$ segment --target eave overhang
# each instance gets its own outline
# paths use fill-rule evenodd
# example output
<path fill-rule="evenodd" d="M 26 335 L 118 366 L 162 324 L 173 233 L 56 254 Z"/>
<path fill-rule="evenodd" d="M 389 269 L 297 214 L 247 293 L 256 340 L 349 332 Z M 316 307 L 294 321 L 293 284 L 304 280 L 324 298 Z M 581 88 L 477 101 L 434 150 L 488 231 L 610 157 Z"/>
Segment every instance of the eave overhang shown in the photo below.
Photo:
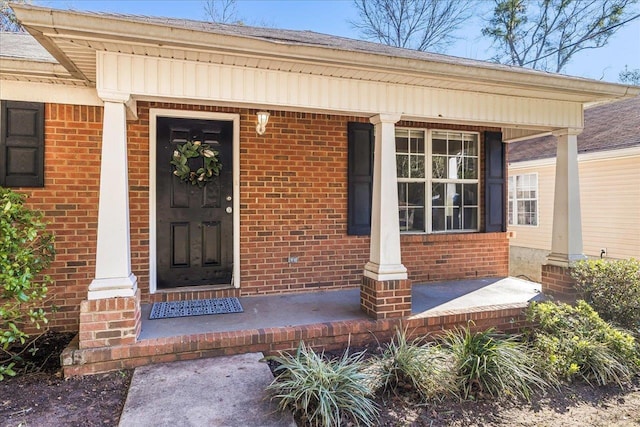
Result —
<path fill-rule="evenodd" d="M 295 42 L 225 34 L 173 26 L 155 22 L 146 22 L 128 17 L 94 14 L 21 5 L 12 5 L 23 26 L 54 56 L 73 78 L 82 80 L 91 86 L 96 84 L 96 51 L 102 51 L 230 65 L 242 67 L 284 71 L 295 73 L 429 87 L 443 89 L 575 102 L 586 104 L 640 95 L 640 87 L 608 83 L 535 71 L 526 69 L 438 55 L 436 59 L 419 59 L 305 44 Z"/>

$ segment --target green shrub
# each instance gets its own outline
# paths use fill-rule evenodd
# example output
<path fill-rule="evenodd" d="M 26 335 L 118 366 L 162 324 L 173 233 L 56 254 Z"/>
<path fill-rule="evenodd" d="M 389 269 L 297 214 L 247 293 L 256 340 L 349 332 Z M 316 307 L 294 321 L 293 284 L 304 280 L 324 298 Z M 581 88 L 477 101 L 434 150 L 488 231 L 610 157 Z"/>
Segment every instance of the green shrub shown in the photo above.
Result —
<path fill-rule="evenodd" d="M 382 355 L 376 359 L 375 365 L 378 366 L 378 376 L 380 380 L 380 389 L 389 390 L 403 389 L 409 386 L 420 394 L 422 398 L 426 400 L 444 396 L 453 390 L 453 381 L 451 357 L 437 345 L 424 342 L 421 338 L 408 343 L 406 332 L 399 329 L 394 340 L 387 345 Z"/>
<path fill-rule="evenodd" d="M 468 326 L 465 328 L 446 331 L 443 337 L 443 346 L 449 350 L 453 356 L 457 390 L 462 399 L 476 398 L 488 394 L 494 398 L 504 395 L 509 395 L 529 399 L 532 391 L 532 386 L 543 390 L 550 385 L 536 370 L 536 361 L 530 348 L 524 343 L 518 341 L 519 336 L 508 336 L 495 333 L 494 329 L 473 333 Z"/>
<path fill-rule="evenodd" d="M 635 259 L 627 260 L 590 260 L 580 261 L 574 264 L 571 273 L 576 282 L 576 287 L 583 297 L 600 315 L 603 319 L 630 330 L 636 333 L 640 333 L 640 261 Z"/>
<path fill-rule="evenodd" d="M 13 369 L 15 356 L 11 351 L 12 345 L 23 344 L 29 336 L 24 330 L 24 326 L 30 324 L 39 329 L 41 325 L 47 323 L 45 313 L 39 305 L 47 294 L 47 284 L 51 282 L 48 276 L 38 274 L 48 267 L 54 255 L 53 236 L 45 231 L 46 226 L 42 219 L 42 213 L 24 207 L 24 196 L 5 188 L 0 187 L 0 232 L 2 236 L 0 244 L 0 346 L 2 353 L 0 360 L 0 380 L 6 375 L 16 375 Z"/>
<path fill-rule="evenodd" d="M 295 354 L 282 353 L 278 356 L 266 358 L 279 364 L 275 371 L 278 375 L 267 389 L 279 401 L 278 405 L 280 410 L 290 409 L 305 422 L 312 426 L 330 427 L 355 423 L 359 425 L 373 425 L 377 419 L 378 409 L 372 398 L 373 392 L 371 385 L 372 379 L 365 371 L 363 360 L 364 352 L 349 355 L 347 351 L 338 360 L 326 360 L 322 354 L 318 354 L 301 342 Z"/>
<path fill-rule="evenodd" d="M 534 345 L 545 355 L 547 365 L 556 375 L 571 380 L 576 377 L 601 385 L 612 383 L 621 383 L 630 379 L 639 370 L 640 362 L 635 340 L 630 334 L 615 328 L 600 318 L 597 312 L 585 301 L 579 301 L 575 307 L 566 304 L 550 302 L 532 303 L 527 312 L 528 320 L 539 325 L 532 331 Z"/>

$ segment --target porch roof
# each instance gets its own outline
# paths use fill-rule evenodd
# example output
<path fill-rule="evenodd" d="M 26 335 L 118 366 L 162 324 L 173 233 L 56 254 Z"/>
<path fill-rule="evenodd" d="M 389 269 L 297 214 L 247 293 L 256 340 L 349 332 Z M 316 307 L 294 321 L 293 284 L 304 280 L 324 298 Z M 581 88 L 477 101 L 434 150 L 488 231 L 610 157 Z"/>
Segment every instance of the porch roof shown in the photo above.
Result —
<path fill-rule="evenodd" d="M 179 19 L 71 11 L 24 5 L 11 5 L 21 23 L 57 60 L 66 70 L 70 76 L 92 86 L 97 83 L 96 52 L 113 52 L 150 57 L 166 58 L 304 74 L 427 87 L 478 93 L 484 93 L 585 103 L 640 95 L 640 88 L 548 73 L 486 62 L 392 47 L 306 31 L 296 31 L 212 23 Z"/>

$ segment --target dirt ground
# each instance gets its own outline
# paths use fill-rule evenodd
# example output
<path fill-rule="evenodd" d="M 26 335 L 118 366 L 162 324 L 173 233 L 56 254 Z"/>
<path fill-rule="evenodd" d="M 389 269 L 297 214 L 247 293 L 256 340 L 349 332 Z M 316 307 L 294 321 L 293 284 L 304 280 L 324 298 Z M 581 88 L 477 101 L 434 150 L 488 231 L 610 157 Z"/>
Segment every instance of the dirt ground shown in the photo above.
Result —
<path fill-rule="evenodd" d="M 378 401 L 382 408 L 379 426 L 422 426 L 427 427 L 450 426 L 460 427 L 483 426 L 564 426 L 568 427 L 597 426 L 640 426 L 640 377 L 636 377 L 635 381 L 621 389 L 617 387 L 592 387 L 582 384 L 575 384 L 543 396 L 536 396 L 530 404 L 522 403 L 485 401 L 481 402 L 459 402 L 455 400 L 448 400 L 434 405 L 418 406 L 413 403 L 411 394 L 388 396 Z M 2 427 L 57 426 L 117 426 L 131 379 L 132 371 L 122 371 L 76 379 L 64 380 L 61 376 L 58 363 L 59 353 L 71 337 L 67 335 L 54 334 L 45 338 L 39 346 L 42 352 L 29 363 L 40 368 L 42 372 L 25 374 L 0 381 L 0 423 Z"/>

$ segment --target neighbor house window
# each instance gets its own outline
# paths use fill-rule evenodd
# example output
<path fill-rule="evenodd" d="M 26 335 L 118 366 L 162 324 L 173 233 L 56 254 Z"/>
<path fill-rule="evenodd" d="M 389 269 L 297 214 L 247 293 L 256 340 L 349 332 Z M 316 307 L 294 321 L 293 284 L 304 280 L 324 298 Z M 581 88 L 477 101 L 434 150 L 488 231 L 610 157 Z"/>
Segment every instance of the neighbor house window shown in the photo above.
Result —
<path fill-rule="evenodd" d="M 526 174 L 518 175 L 509 177 L 508 192 L 508 211 L 509 225 L 521 225 L 538 226 L 538 206 L 537 202 L 538 184 L 537 173 Z"/>
<path fill-rule="evenodd" d="M 400 230 L 404 232 L 428 232 L 477 231 L 479 212 L 478 206 L 479 196 L 478 184 L 479 162 L 479 137 L 477 133 L 449 131 L 426 131 L 422 129 L 413 129 L 397 128 L 396 133 L 396 152 L 398 187 Z"/>

